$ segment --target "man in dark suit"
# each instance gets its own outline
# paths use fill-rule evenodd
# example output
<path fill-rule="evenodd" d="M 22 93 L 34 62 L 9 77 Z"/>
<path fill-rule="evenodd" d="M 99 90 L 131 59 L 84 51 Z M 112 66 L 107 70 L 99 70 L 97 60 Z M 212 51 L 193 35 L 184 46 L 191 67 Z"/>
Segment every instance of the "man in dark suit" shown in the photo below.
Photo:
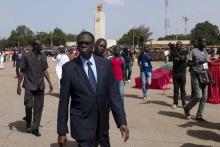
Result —
<path fill-rule="evenodd" d="M 94 55 L 104 58 L 107 58 L 105 52 L 106 54 L 107 46 L 107 41 L 103 38 L 101 38 L 97 40 L 95 44 L 94 53 Z M 110 107 L 108 103 L 108 114 L 106 118 L 106 125 L 102 138 L 104 144 L 105 142 L 105 146 L 110 146 L 109 131 L 109 119 Z"/>
<path fill-rule="evenodd" d="M 94 41 L 94 37 L 91 33 L 87 32 L 83 32 L 78 35 L 77 40 L 77 46 L 80 53 L 80 56 L 74 60 L 67 63 L 63 66 L 63 69 L 61 83 L 60 96 L 58 112 L 57 128 L 58 138 L 58 143 L 62 146 L 67 142 L 66 133 L 68 133 L 68 128 L 67 124 L 68 118 L 68 108 L 70 96 L 71 96 L 70 115 L 71 136 L 77 141 L 79 147 L 97 147 L 99 144 L 102 147 L 106 147 L 111 146 L 102 139 L 103 133 L 106 129 L 108 122 L 108 104 L 110 105 L 115 121 L 123 136 L 125 141 L 127 141 L 129 137 L 129 131 L 127 126 L 125 114 L 122 102 L 120 96 L 118 88 L 112 72 L 111 66 L 108 60 L 97 56 L 93 55 Z"/>

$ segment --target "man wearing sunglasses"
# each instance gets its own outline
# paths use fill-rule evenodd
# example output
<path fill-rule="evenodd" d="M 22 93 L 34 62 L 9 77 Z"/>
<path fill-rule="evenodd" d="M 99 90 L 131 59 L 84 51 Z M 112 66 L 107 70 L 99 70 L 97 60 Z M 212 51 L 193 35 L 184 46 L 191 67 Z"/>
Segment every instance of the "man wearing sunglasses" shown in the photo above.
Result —
<path fill-rule="evenodd" d="M 108 60 L 97 56 L 93 55 L 94 43 L 95 40 L 93 35 L 89 32 L 83 32 L 78 35 L 77 40 L 77 47 L 80 54 L 76 59 L 66 63 L 63 67 L 61 82 L 60 96 L 58 112 L 57 128 L 58 138 L 58 142 L 60 146 L 64 146 L 67 141 L 66 134 L 68 132 L 68 128 L 67 124 L 68 116 L 69 101 L 71 96 L 70 117 L 71 135 L 77 142 L 79 147 L 96 147 L 99 145 L 102 147 L 109 147 L 110 145 L 105 142 L 102 138 L 103 133 L 106 129 L 108 121 L 108 107 L 110 106 L 113 115 L 118 128 L 119 127 L 125 142 L 129 137 L 129 131 L 127 125 L 125 114 L 122 102 L 120 98 L 119 90 L 117 88 L 117 84 L 113 76 L 111 66 Z"/>

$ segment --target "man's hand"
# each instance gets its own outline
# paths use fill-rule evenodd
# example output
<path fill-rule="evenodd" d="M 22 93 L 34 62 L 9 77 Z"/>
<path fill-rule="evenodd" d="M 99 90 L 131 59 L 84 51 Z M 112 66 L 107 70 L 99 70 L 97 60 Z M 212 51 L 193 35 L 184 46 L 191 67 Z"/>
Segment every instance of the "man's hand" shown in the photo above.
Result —
<path fill-rule="evenodd" d="M 60 147 L 64 147 L 67 143 L 67 139 L 66 135 L 59 135 L 58 138 L 58 143 Z"/>
<path fill-rule="evenodd" d="M 49 92 L 52 92 L 53 90 L 53 86 L 50 82 L 49 84 L 49 88 L 50 88 Z"/>
<path fill-rule="evenodd" d="M 120 128 L 121 134 L 124 139 L 124 143 L 125 142 L 129 139 L 129 130 L 127 126 L 125 125 L 124 125 L 120 126 Z"/>
<path fill-rule="evenodd" d="M 21 87 L 19 86 L 17 86 L 17 94 L 20 95 L 21 93 Z"/>

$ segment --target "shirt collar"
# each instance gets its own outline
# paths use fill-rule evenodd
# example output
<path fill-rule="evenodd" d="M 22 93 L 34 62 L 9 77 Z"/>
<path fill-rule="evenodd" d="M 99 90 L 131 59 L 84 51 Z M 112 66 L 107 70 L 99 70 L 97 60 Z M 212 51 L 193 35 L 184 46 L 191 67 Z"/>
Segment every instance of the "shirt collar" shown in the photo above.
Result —
<path fill-rule="evenodd" d="M 84 68 L 86 66 L 88 61 L 89 61 L 93 64 L 91 65 L 95 65 L 95 63 L 94 56 L 92 55 L 89 60 L 87 60 L 81 56 L 80 57 L 81 61 L 83 65 Z"/>

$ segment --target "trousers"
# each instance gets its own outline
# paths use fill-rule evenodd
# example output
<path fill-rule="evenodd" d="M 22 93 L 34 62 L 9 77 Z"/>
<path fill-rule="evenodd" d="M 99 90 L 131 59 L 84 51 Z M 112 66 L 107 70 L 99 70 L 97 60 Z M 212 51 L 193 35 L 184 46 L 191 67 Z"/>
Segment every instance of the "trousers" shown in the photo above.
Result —
<path fill-rule="evenodd" d="M 26 88 L 25 92 L 24 101 L 26 116 L 26 121 L 27 123 L 31 123 L 32 121 L 32 130 L 39 129 L 42 113 L 44 102 L 44 90 L 39 90 L 39 89 L 35 91 L 27 90 Z M 32 120 L 32 109 L 33 111 L 33 123 Z"/>
<path fill-rule="evenodd" d="M 186 73 L 174 73 L 173 76 L 174 93 L 174 100 L 173 104 L 178 105 L 179 93 L 180 90 L 181 99 L 183 107 L 185 105 L 186 93 L 185 89 L 186 81 Z"/>
<path fill-rule="evenodd" d="M 191 71 L 191 77 L 192 93 L 192 97 L 191 95 L 192 99 L 189 102 L 185 107 L 185 109 L 190 111 L 197 103 L 199 103 L 199 107 L 197 111 L 196 117 L 198 118 L 202 118 L 203 113 L 207 99 L 207 87 L 206 85 L 202 85 L 199 81 L 199 80 L 198 76 L 196 72 Z"/>

